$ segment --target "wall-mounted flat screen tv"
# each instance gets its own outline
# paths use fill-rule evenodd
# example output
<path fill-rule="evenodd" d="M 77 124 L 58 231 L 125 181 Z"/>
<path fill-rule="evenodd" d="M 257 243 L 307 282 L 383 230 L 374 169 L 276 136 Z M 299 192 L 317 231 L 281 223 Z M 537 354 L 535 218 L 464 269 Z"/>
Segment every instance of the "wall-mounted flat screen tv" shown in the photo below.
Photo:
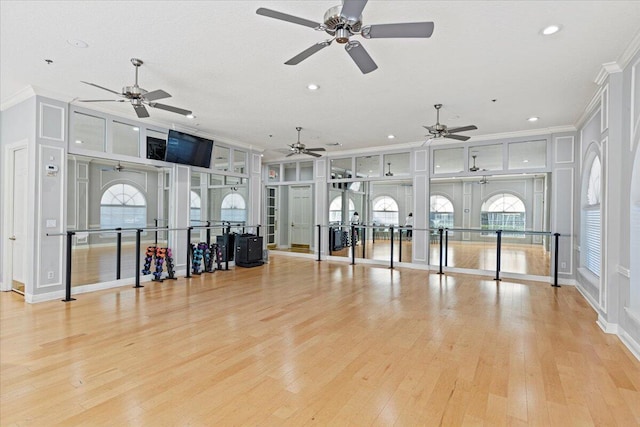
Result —
<path fill-rule="evenodd" d="M 156 160 L 165 160 L 166 148 L 167 143 L 166 140 L 158 138 L 147 136 L 147 147 L 146 158 Z"/>
<path fill-rule="evenodd" d="M 187 134 L 173 130 L 169 130 L 166 150 L 165 161 L 170 162 L 202 167 L 209 168 L 210 164 L 213 145 L 213 141 L 208 139 Z"/>

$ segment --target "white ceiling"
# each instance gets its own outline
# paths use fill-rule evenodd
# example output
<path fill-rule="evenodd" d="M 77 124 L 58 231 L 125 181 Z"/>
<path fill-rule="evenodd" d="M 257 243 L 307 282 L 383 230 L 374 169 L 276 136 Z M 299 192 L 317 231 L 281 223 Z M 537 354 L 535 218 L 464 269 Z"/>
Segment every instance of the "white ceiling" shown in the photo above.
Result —
<path fill-rule="evenodd" d="M 364 76 L 337 42 L 294 67 L 283 63 L 328 35 L 314 29 L 257 15 L 256 8 L 264 7 L 316 21 L 338 1 L 4 1 L 0 2 L 0 52 L 1 100 L 4 104 L 30 84 L 37 92 L 63 99 L 112 99 L 109 93 L 79 82 L 85 80 L 119 91 L 122 86 L 134 84 L 134 69 L 129 60 L 135 56 L 145 62 L 140 71 L 140 86 L 148 90 L 163 89 L 174 96 L 160 102 L 195 111 L 196 120 L 156 109 L 150 109 L 151 118 L 145 120 L 168 127 L 175 126 L 222 141 L 265 149 L 267 157 L 283 156 L 274 151 L 296 141 L 296 126 L 303 127 L 301 141 L 309 146 L 319 146 L 335 151 L 420 144 L 426 137 L 422 126 L 436 123 L 433 104 L 442 103 L 441 122 L 451 126 L 475 124 L 479 129 L 464 134 L 480 139 L 497 134 L 574 126 L 597 89 L 594 80 L 602 64 L 619 60 L 640 29 L 640 1 L 369 1 L 363 13 L 364 24 L 433 21 L 436 27 L 431 39 L 363 39 L 357 36 L 380 68 Z M 81 104 L 137 119 L 129 103 Z M 552 36 L 541 37 L 540 30 L 551 23 L 562 24 L 562 31 Z M 68 38 L 84 40 L 90 47 L 81 50 L 67 43 Z M 314 93 L 305 88 L 311 81 L 321 87 Z M 541 117 L 535 124 L 525 121 L 529 116 Z M 339 141 L 343 146 L 325 146 Z"/>

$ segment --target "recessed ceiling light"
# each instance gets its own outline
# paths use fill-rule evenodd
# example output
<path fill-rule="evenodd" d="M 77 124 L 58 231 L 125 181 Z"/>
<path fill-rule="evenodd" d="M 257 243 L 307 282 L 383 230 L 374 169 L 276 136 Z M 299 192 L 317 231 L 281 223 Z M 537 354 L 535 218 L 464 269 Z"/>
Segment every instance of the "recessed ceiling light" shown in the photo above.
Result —
<path fill-rule="evenodd" d="M 84 142 L 81 140 L 75 140 L 75 143 L 77 144 L 81 144 Z"/>
<path fill-rule="evenodd" d="M 68 39 L 67 42 L 68 43 L 73 46 L 77 48 L 87 48 L 88 46 L 88 44 L 84 41 L 77 39 Z"/>
<path fill-rule="evenodd" d="M 530 122 L 535 122 L 539 120 L 539 117 L 529 117 L 527 120 Z"/>
<path fill-rule="evenodd" d="M 522 161 L 524 162 L 522 163 L 527 163 L 530 161 L 526 159 Z"/>
<path fill-rule="evenodd" d="M 396 137 L 392 134 L 391 134 L 386 137 L 389 139 L 393 139 Z"/>
<path fill-rule="evenodd" d="M 192 114 L 187 114 L 186 117 L 190 119 L 194 119 L 196 116 Z"/>
<path fill-rule="evenodd" d="M 541 32 L 541 34 L 546 36 L 547 35 L 551 35 L 556 33 L 561 30 L 561 26 L 556 24 L 555 24 L 545 27 Z"/>
<path fill-rule="evenodd" d="M 318 90 L 319 88 L 320 87 L 316 84 L 313 83 L 309 84 L 308 84 L 307 88 L 312 91 Z"/>
<path fill-rule="evenodd" d="M 441 166 L 440 165 L 436 165 L 436 168 L 440 168 Z"/>
<path fill-rule="evenodd" d="M 131 129 L 135 132 L 138 132 L 140 130 L 139 127 L 134 127 Z"/>

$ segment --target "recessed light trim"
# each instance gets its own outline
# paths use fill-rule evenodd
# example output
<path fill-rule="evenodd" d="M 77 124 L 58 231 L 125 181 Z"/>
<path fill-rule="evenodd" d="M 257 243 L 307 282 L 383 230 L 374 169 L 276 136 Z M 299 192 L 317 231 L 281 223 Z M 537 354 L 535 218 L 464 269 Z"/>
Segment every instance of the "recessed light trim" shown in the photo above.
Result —
<path fill-rule="evenodd" d="M 85 41 L 77 39 L 69 39 L 68 38 L 67 43 L 77 48 L 87 48 L 89 45 Z"/>
<path fill-rule="evenodd" d="M 75 143 L 78 144 L 82 144 L 85 143 L 81 140 L 75 140 Z"/>
<path fill-rule="evenodd" d="M 307 85 L 307 89 L 311 91 L 315 91 L 319 89 L 320 87 L 320 86 L 314 83 L 311 83 Z"/>
<path fill-rule="evenodd" d="M 544 36 L 552 35 L 560 31 L 561 30 L 561 26 L 557 24 L 553 24 L 546 27 L 541 30 L 541 34 Z"/>
<path fill-rule="evenodd" d="M 395 135 L 391 134 L 390 134 L 386 137 L 389 139 L 394 139 L 395 137 Z"/>
<path fill-rule="evenodd" d="M 137 132 L 141 129 L 138 127 L 134 127 L 131 129 L 135 132 Z"/>
<path fill-rule="evenodd" d="M 522 161 L 524 162 L 522 163 L 527 163 L 530 161 L 526 159 Z"/>
<path fill-rule="evenodd" d="M 539 117 L 532 116 L 527 119 L 527 121 L 531 122 L 535 122 L 539 120 Z"/>
<path fill-rule="evenodd" d="M 186 117 L 190 119 L 194 119 L 196 116 L 192 114 L 188 114 L 184 117 Z"/>

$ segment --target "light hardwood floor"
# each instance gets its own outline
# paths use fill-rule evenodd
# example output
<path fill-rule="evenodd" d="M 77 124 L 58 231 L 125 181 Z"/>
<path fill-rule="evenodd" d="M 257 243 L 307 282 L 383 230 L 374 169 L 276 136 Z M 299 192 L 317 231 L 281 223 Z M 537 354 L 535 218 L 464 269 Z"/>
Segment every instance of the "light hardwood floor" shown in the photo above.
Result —
<path fill-rule="evenodd" d="M 604 334 L 595 323 L 597 316 L 574 287 L 551 288 L 548 284 L 505 281 L 499 283 L 476 276 L 451 274 L 444 276 L 416 270 L 375 267 L 289 257 L 272 253 L 269 264 L 251 269 L 236 268 L 190 279 L 145 284 L 140 290 L 127 287 L 77 295 L 77 301 L 66 303 L 55 301 L 28 305 L 18 293 L 0 293 L 0 426 L 50 426 L 54 425 L 127 426 L 333 425 L 430 426 L 445 425 L 640 425 L 640 364 L 615 336 Z"/>

